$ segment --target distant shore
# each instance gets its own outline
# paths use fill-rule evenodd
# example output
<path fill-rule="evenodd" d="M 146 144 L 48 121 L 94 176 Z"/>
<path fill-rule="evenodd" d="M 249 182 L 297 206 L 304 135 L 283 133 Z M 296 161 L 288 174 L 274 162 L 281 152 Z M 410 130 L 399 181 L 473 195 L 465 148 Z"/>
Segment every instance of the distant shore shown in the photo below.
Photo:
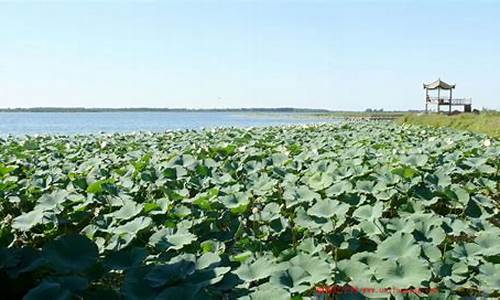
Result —
<path fill-rule="evenodd" d="M 355 111 L 348 111 L 308 108 L 295 108 L 289 107 L 267 108 L 210 108 L 206 109 L 178 108 L 150 108 L 146 107 L 128 108 L 96 108 L 74 107 L 32 107 L 28 108 L 0 108 L 0 112 L 22 112 L 45 113 L 83 113 L 116 112 L 225 112 L 259 114 L 272 114 L 279 113 L 294 118 L 300 117 L 315 118 L 352 118 L 357 119 L 361 118 L 366 119 L 394 119 L 411 112 L 419 112 L 417 111 L 383 111 L 379 110 Z"/>
<path fill-rule="evenodd" d="M 333 111 L 325 109 L 294 108 L 282 107 L 284 108 L 214 108 L 202 109 L 180 108 L 150 108 L 146 107 L 128 108 L 96 108 L 74 107 L 32 107 L 30 108 L 0 108 L 0 112 L 276 112 L 283 113 L 281 112 L 290 113 L 328 113 Z"/>

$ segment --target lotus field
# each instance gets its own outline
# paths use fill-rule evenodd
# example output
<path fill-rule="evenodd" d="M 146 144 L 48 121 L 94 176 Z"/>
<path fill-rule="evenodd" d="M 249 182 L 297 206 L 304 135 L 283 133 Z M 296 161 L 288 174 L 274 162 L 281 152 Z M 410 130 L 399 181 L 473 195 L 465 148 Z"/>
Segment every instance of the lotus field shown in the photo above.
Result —
<path fill-rule="evenodd" d="M 2 299 L 224 299 L 354 299 L 375 298 L 418 299 L 422 298 L 453 299 L 463 296 L 500 296 L 500 173 L 500 142 L 484 135 L 385 122 L 368 122 L 241 129 L 236 128 L 156 133 L 66 136 L 5 137 L 0 140 L 0 290 Z"/>

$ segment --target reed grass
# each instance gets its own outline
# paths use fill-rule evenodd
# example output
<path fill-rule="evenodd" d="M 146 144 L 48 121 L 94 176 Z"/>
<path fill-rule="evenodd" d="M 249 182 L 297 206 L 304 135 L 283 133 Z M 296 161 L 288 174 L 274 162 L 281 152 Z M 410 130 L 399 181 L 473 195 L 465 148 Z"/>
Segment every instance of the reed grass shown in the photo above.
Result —
<path fill-rule="evenodd" d="M 464 113 L 450 116 L 446 115 L 433 113 L 434 114 L 407 114 L 399 118 L 396 122 L 431 126 L 434 127 L 448 127 L 462 130 L 466 130 L 474 132 L 483 133 L 495 138 L 500 138 L 500 112 L 494 112 L 482 112 L 478 114 L 472 113 Z"/>

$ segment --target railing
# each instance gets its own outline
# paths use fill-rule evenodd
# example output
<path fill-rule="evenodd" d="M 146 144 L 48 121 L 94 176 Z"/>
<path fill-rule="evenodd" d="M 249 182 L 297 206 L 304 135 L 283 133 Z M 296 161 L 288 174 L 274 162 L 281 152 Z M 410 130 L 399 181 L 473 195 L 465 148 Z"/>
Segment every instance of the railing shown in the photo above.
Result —
<path fill-rule="evenodd" d="M 439 104 L 444 105 L 450 105 L 450 98 L 442 97 L 427 97 L 427 102 Z M 451 101 L 451 105 L 470 105 L 472 101 L 471 98 L 452 98 Z"/>

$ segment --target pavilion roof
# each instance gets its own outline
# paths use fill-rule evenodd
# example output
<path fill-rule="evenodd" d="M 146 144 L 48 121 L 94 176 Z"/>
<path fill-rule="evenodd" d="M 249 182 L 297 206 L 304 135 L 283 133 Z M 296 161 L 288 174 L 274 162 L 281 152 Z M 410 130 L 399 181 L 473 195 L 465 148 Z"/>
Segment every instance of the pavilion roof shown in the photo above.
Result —
<path fill-rule="evenodd" d="M 424 83 L 423 85 L 425 89 L 433 90 L 438 88 L 446 90 L 454 89 L 455 88 L 455 84 L 449 84 L 445 82 L 440 79 L 439 79 L 435 81 L 427 84 Z"/>

